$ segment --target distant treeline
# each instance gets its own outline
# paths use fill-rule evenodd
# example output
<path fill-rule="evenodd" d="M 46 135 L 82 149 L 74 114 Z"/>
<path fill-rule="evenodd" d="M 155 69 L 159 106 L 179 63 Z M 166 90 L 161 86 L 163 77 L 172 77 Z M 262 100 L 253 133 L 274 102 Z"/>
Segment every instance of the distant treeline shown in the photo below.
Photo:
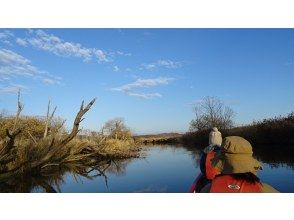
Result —
<path fill-rule="evenodd" d="M 133 136 L 134 140 L 139 144 L 141 143 L 146 144 L 170 144 L 177 143 L 181 142 L 181 138 L 182 134 L 176 133 L 160 133 L 162 134 L 146 135 L 141 135 Z"/>
<path fill-rule="evenodd" d="M 273 145 L 278 146 L 285 145 L 288 149 L 292 144 L 294 147 L 294 112 L 287 116 L 281 117 L 283 116 L 258 121 L 246 126 L 242 126 L 231 128 L 233 129 L 221 130 L 221 132 L 223 137 L 230 136 L 239 136 L 243 137 L 248 140 L 251 144 L 259 146 Z M 199 147 L 199 148 L 203 148 L 208 145 L 208 137 L 210 130 L 201 130 L 203 131 L 189 132 L 182 136 L 182 142 L 187 145 L 195 145 Z"/>

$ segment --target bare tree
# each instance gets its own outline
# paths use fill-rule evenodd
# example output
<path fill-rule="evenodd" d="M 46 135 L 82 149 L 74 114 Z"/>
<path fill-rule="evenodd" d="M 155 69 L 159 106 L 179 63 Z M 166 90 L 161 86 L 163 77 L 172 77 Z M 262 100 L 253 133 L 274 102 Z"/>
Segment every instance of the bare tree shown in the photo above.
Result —
<path fill-rule="evenodd" d="M 80 123 L 84 120 L 83 116 L 84 116 L 86 112 L 88 112 L 97 99 L 95 98 L 87 104 L 85 108 L 84 105 L 84 100 L 82 103 L 79 111 L 76 115 L 72 129 L 70 133 L 60 140 L 56 142 L 56 138 L 55 135 L 53 135 L 49 145 L 49 149 L 50 149 L 54 146 L 58 146 L 49 151 L 45 156 L 38 161 L 36 161 L 31 164 L 31 168 L 35 168 L 43 165 L 43 166 L 47 164 L 54 155 L 62 148 L 67 144 L 77 135 L 80 130 L 79 127 Z"/>
<path fill-rule="evenodd" d="M 131 137 L 131 133 L 130 129 L 126 127 L 125 123 L 123 118 L 116 118 L 106 122 L 102 129 L 103 133 L 113 138 L 118 139 L 127 139 Z"/>
<path fill-rule="evenodd" d="M 53 119 L 55 111 L 56 111 L 57 107 L 56 106 L 51 114 L 50 116 L 50 105 L 51 101 L 49 98 L 48 105 L 46 119 L 45 128 L 43 136 L 43 138 L 46 138 L 48 133 L 48 128 L 50 128 L 52 119 Z"/>
<path fill-rule="evenodd" d="M 89 111 L 93 104 L 95 103 L 96 99 L 95 97 L 94 99 L 87 104 L 85 108 L 84 105 L 84 100 L 82 103 L 80 109 L 75 118 L 74 122 L 73 127 L 70 134 L 67 135 L 60 143 L 61 146 L 63 146 L 65 145 L 73 139 L 77 134 L 80 130 L 79 129 L 79 125 L 84 119 L 83 117 L 85 113 Z"/>
<path fill-rule="evenodd" d="M 3 144 L 0 145 L 0 182 L 5 180 L 16 174 L 30 170 L 37 169 L 35 170 L 40 170 L 44 167 L 51 165 L 58 165 L 63 162 L 65 158 L 70 156 L 70 149 L 67 145 L 77 134 L 79 131 L 79 124 L 83 121 L 83 117 L 90 109 L 94 103 L 96 99 L 94 99 L 85 106 L 83 101 L 80 108 L 75 118 L 74 122 L 73 127 L 70 133 L 57 139 L 56 135 L 60 128 L 58 127 L 56 131 L 51 133 L 50 138 L 46 139 L 41 139 L 37 140 L 31 135 L 30 135 L 32 139 L 36 145 L 46 145 L 45 150 L 38 154 L 37 158 L 33 158 L 33 160 L 26 158 L 26 160 L 18 160 L 18 153 L 20 148 L 17 148 L 14 143 L 16 138 L 23 130 L 24 126 L 20 125 L 19 120 L 19 116 L 23 108 L 23 106 L 20 101 L 20 91 L 18 97 L 17 113 L 14 122 L 13 129 L 5 131 L 7 136 Z M 80 160 L 87 157 L 89 155 L 79 155 L 73 160 Z M 8 164 L 12 161 L 15 161 L 9 168 Z M 28 151 L 32 145 L 28 145 Z M 65 123 L 63 121 L 60 127 Z M 54 160 L 52 164 L 50 160 Z"/>
<path fill-rule="evenodd" d="M 14 147 L 15 138 L 22 132 L 23 128 L 23 126 L 18 126 L 19 121 L 19 117 L 22 110 L 23 110 L 24 106 L 20 101 L 20 90 L 19 88 L 18 93 L 17 110 L 14 122 L 13 127 L 11 131 L 7 129 L 6 132 L 7 137 L 6 137 L 4 146 L 0 150 L 0 155 L 5 155 L 9 153 Z"/>
<path fill-rule="evenodd" d="M 225 105 L 222 101 L 215 97 L 208 97 L 210 96 L 206 97 L 201 101 L 195 105 L 193 109 L 195 114 L 195 118 L 190 122 L 190 131 L 196 131 L 210 129 L 213 127 L 217 127 L 221 129 L 225 129 L 232 128 L 234 123 L 233 122 L 233 118 L 235 114 L 233 110 L 229 107 Z"/>

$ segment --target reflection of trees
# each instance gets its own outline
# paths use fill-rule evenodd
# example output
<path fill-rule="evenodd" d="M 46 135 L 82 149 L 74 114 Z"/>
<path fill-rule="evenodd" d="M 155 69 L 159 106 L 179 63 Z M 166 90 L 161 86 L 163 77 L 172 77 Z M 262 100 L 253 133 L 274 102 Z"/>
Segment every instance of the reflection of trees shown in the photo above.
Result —
<path fill-rule="evenodd" d="M 202 150 L 201 150 L 198 148 L 190 146 L 181 146 L 183 147 L 189 152 L 191 153 L 191 157 L 195 168 L 199 168 L 200 164 L 201 154 L 202 154 Z"/>
<path fill-rule="evenodd" d="M 16 175 L 11 178 L 4 181 L 0 181 L 0 192 L 23 192 L 25 193 L 30 192 L 35 189 L 40 188 L 44 190 L 44 192 L 61 192 L 60 187 L 64 182 L 64 178 L 66 173 L 71 173 L 77 181 L 78 177 L 83 177 L 92 180 L 98 177 L 103 177 L 105 181 L 106 186 L 108 187 L 107 182 L 107 177 L 104 172 L 112 165 L 111 160 L 108 161 L 102 161 L 97 164 L 90 166 L 85 166 L 81 164 L 68 164 L 44 170 L 44 172 L 36 174 L 32 173 L 27 173 L 24 175 Z"/>
<path fill-rule="evenodd" d="M 254 157 L 255 157 L 260 161 L 269 164 L 269 166 L 273 168 L 282 167 L 288 167 L 294 169 L 294 146 L 282 146 L 262 145 L 258 145 L 253 148 L 254 153 Z"/>
<path fill-rule="evenodd" d="M 255 145 L 257 146 L 253 146 L 254 156 L 255 158 L 264 163 L 268 164 L 271 168 L 286 167 L 294 169 L 294 146 L 283 146 L 263 145 Z M 197 168 L 199 167 L 201 151 L 200 148 L 198 148 L 190 146 L 181 146 L 183 147 L 188 151 L 190 151 L 194 162 L 195 167 Z"/>
<path fill-rule="evenodd" d="M 114 163 L 111 163 L 111 164 L 108 168 L 106 172 L 108 174 L 114 174 L 118 176 L 122 176 L 126 174 L 126 168 L 128 164 L 132 161 L 133 161 L 133 158 L 129 158 L 131 159 L 124 159 L 111 161 Z"/>

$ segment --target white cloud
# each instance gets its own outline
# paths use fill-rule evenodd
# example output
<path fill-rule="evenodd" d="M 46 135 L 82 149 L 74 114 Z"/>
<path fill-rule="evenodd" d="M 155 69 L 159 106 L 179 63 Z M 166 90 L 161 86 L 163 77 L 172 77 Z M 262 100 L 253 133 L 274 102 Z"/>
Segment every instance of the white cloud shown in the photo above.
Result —
<path fill-rule="evenodd" d="M 168 68 L 177 68 L 181 66 L 181 63 L 179 62 L 177 62 L 169 60 L 158 60 L 157 63 L 158 66 L 160 66 Z"/>
<path fill-rule="evenodd" d="M 27 46 L 27 44 L 28 44 L 26 40 L 19 38 L 17 38 L 16 41 L 16 43 L 22 46 Z"/>
<path fill-rule="evenodd" d="M 109 61 L 106 55 L 106 53 L 99 49 L 94 49 L 96 48 L 92 49 L 93 52 L 96 57 L 101 62 L 107 62 Z"/>
<path fill-rule="evenodd" d="M 139 93 L 135 91 L 136 89 L 141 88 L 146 88 L 169 84 L 170 81 L 174 80 L 174 78 L 162 77 L 157 77 L 159 78 L 143 79 L 137 79 L 135 82 L 127 84 L 124 85 L 116 88 L 113 88 L 110 90 L 122 92 L 130 96 L 134 96 L 142 98 L 149 99 L 147 98 L 161 97 L 161 94 L 157 93 Z"/>
<path fill-rule="evenodd" d="M 27 90 L 29 89 L 25 86 L 16 84 L 9 84 L 11 85 L 4 86 L 0 85 L 0 94 L 3 93 L 16 93 L 20 90 Z"/>
<path fill-rule="evenodd" d="M 80 43 L 68 42 L 54 35 L 49 34 L 42 30 L 30 30 L 30 36 L 24 39 L 18 38 L 18 43 L 24 46 L 28 44 L 36 48 L 46 51 L 50 52 L 58 56 L 67 57 L 76 57 L 81 58 L 85 61 L 88 61 L 95 57 L 99 62 L 107 62 L 108 60 L 106 53 L 100 49 L 83 47 Z"/>
<path fill-rule="evenodd" d="M 10 37 L 14 36 L 12 32 L 10 31 L 4 30 L 6 31 L 0 32 L 0 39 L 6 39 Z"/>
<path fill-rule="evenodd" d="M 36 67 L 31 64 L 31 61 L 20 55 L 10 50 L 4 49 L 0 49 L 0 77 L 1 81 L 5 81 L 22 76 L 29 77 L 35 79 L 39 79 L 46 83 L 51 82 L 50 84 L 56 84 L 60 83 L 61 79 L 61 78 L 51 75 L 45 71 L 40 70 Z"/>
<path fill-rule="evenodd" d="M 30 46 L 37 49 L 49 52 L 58 56 L 65 57 L 75 57 L 83 59 L 83 61 L 96 60 L 100 63 L 113 61 L 114 58 L 118 56 L 131 56 L 131 53 L 127 53 L 120 51 L 110 52 L 106 52 L 101 49 L 93 47 L 84 47 L 79 43 L 66 41 L 55 35 L 48 33 L 43 30 L 38 30 L 28 29 L 28 36 L 25 38 L 16 37 L 12 32 L 6 30 L 0 33 L 0 42 L 7 44 L 12 45 L 9 38 L 15 37 L 14 40 L 15 43 L 21 46 Z"/>
<path fill-rule="evenodd" d="M 130 56 L 133 54 L 129 53 L 127 53 L 120 51 L 115 52 L 118 54 L 116 55 L 125 56 Z"/>
<path fill-rule="evenodd" d="M 128 92 L 127 95 L 132 96 L 133 96 L 145 99 L 149 99 L 157 97 L 162 97 L 162 95 L 158 93 L 140 93 Z"/>
<path fill-rule="evenodd" d="M 143 64 L 141 65 L 144 69 L 151 70 L 161 67 L 172 69 L 178 68 L 182 66 L 182 63 L 177 61 L 165 60 L 161 60 L 163 59 L 159 60 L 155 62 L 147 64 Z"/>
<path fill-rule="evenodd" d="M 114 66 L 114 69 L 112 69 L 116 72 L 120 71 L 119 70 L 119 67 L 118 66 Z"/>
<path fill-rule="evenodd" d="M 35 75 L 39 72 L 38 71 L 36 67 L 32 66 L 29 60 L 14 52 L 10 50 L 2 49 L 0 49 L 0 65 L 1 63 L 0 70 L 0 77 L 5 75 L 7 76 L 24 75 L 31 76 Z"/>
<path fill-rule="evenodd" d="M 10 43 L 10 38 L 14 36 L 12 32 L 5 30 L 6 31 L 0 32 L 0 42 L 6 44 L 10 46 L 12 46 L 11 41 Z"/>
<path fill-rule="evenodd" d="M 42 81 L 47 84 L 51 84 L 51 85 L 55 84 L 55 81 L 52 79 L 48 78 L 44 78 Z"/>
<path fill-rule="evenodd" d="M 142 68 L 143 67 L 148 70 L 151 70 L 156 68 L 156 65 L 154 64 L 142 64 Z"/>

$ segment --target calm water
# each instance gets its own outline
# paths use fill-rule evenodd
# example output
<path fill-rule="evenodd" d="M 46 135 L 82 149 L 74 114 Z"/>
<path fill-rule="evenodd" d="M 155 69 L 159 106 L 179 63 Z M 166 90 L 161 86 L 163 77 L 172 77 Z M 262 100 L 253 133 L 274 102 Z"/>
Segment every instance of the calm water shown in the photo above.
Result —
<path fill-rule="evenodd" d="M 165 145 L 163 146 L 154 146 L 144 147 L 145 158 L 123 160 L 118 162 L 105 171 L 107 179 L 100 176 L 96 177 L 91 180 L 81 176 L 77 176 L 72 173 L 65 173 L 57 183 L 51 183 L 51 186 L 58 191 L 63 192 L 187 192 L 191 184 L 200 171 L 198 166 L 199 162 L 199 152 L 180 146 Z M 281 163 L 277 164 L 273 163 L 269 164 L 263 162 L 263 170 L 258 174 L 262 181 L 270 184 L 281 192 L 294 192 L 294 171 L 293 166 Z M 35 187 L 30 191 L 35 192 L 44 192 L 43 188 L 39 187 Z"/>

